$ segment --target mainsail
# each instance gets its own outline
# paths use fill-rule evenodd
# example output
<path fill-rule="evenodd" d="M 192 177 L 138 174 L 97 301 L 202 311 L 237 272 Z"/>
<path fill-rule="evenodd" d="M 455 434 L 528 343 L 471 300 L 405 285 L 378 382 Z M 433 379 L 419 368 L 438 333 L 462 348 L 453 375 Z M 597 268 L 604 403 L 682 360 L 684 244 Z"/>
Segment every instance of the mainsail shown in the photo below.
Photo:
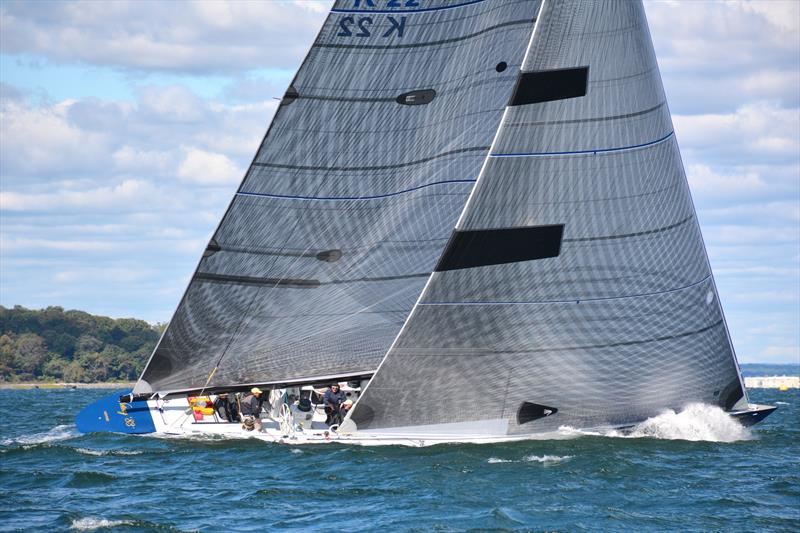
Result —
<path fill-rule="evenodd" d="M 242 183 L 204 253 L 174 315 L 133 393 L 172 392 L 205 387 L 306 380 L 374 371 L 398 333 L 443 250 L 486 157 L 516 80 L 540 3 L 528 0 L 338 0 L 288 90 Z"/>
<path fill-rule="evenodd" d="M 747 401 L 692 204 L 641 1 L 544 0 L 514 91 L 488 158 L 448 245 L 404 327 L 343 428 L 376 431 L 526 434 L 568 425 L 590 427 L 638 422 L 668 407 L 680 408 L 690 402 L 707 402 L 728 409 Z M 422 400 L 418 391 L 432 392 Z"/>

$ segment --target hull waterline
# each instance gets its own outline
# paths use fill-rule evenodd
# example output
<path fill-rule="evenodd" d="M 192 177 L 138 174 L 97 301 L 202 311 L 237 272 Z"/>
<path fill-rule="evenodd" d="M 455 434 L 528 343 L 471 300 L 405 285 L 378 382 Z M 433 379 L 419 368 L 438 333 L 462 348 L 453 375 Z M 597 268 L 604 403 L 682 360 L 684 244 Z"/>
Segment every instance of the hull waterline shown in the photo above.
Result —
<path fill-rule="evenodd" d="M 402 433 L 383 434 L 375 432 L 338 433 L 324 425 L 324 414 L 315 411 L 307 421 L 298 422 L 294 419 L 263 418 L 263 432 L 247 431 L 241 424 L 222 421 L 215 415 L 208 420 L 196 420 L 188 403 L 185 399 L 120 402 L 120 394 L 114 394 L 102 398 L 85 407 L 76 418 L 77 429 L 82 433 L 107 432 L 130 434 L 151 434 L 167 436 L 188 437 L 250 438 L 271 442 L 292 445 L 339 443 L 364 446 L 397 445 L 419 447 L 449 443 L 485 444 L 547 439 L 551 433 L 554 439 L 559 437 L 552 432 L 536 433 L 521 435 L 462 435 L 415 432 L 406 434 Z M 751 405 L 747 409 L 728 412 L 732 417 L 744 426 L 751 426 L 761 421 L 777 409 L 773 406 Z M 586 431 L 611 430 L 623 430 L 635 424 L 597 428 L 579 428 Z"/>

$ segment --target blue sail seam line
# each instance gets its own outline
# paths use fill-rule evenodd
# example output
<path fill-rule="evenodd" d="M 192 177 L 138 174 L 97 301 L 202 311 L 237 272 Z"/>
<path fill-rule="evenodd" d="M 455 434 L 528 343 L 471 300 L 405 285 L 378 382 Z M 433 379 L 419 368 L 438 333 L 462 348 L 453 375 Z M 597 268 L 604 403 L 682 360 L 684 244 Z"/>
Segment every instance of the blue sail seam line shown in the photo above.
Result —
<path fill-rule="evenodd" d="M 470 0 L 459 4 L 434 7 L 413 9 L 340 9 L 331 9 L 331 13 L 366 13 L 389 14 L 397 14 L 412 13 L 429 12 L 453 9 L 470 6 L 487 1 L 485 0 Z"/>
<path fill-rule="evenodd" d="M 476 180 L 448 180 L 421 185 L 408 189 L 384 194 L 371 196 L 335 197 L 325 197 L 286 195 L 240 191 L 235 194 L 245 196 L 252 196 L 283 199 L 305 200 L 316 201 L 338 201 L 369 200 L 380 199 L 399 195 L 438 185 L 448 184 L 475 183 Z"/>
<path fill-rule="evenodd" d="M 641 148 L 657 144 L 667 140 L 674 135 L 674 130 L 665 136 L 659 139 L 645 143 L 636 145 L 621 147 L 595 149 L 575 151 L 553 152 L 508 153 L 489 154 L 489 157 L 538 157 L 547 156 L 572 155 L 593 154 L 614 152 Z"/>
<path fill-rule="evenodd" d="M 699 281 L 683 287 L 657 292 L 623 296 L 613 297 L 561 300 L 539 301 L 524 301 L 520 302 L 508 301 L 494 301 L 478 302 L 474 301 L 428 302 L 420 302 L 419 305 L 522 305 L 539 305 L 569 303 L 577 304 L 585 302 L 589 302 L 617 300 L 660 295 L 681 291 L 697 286 L 709 280 L 712 276 L 709 275 Z"/>

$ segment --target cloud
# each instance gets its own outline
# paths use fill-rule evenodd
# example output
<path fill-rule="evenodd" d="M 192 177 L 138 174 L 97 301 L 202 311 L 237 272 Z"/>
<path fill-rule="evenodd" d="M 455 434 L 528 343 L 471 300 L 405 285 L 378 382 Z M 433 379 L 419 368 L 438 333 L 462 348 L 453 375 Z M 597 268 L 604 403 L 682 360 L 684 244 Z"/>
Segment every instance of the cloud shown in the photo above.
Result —
<path fill-rule="evenodd" d="M 784 346 L 769 346 L 760 352 L 758 359 L 760 361 L 765 361 L 776 363 L 790 363 L 795 364 L 800 363 L 800 347 L 789 345 Z"/>
<path fill-rule="evenodd" d="M 645 7 L 668 96 L 673 110 L 682 113 L 727 109 L 736 105 L 743 98 L 774 101 L 783 107 L 797 107 L 800 103 L 798 88 L 797 50 L 800 46 L 798 25 L 800 4 L 794 0 L 770 0 L 772 1 L 678 2 L 645 1 Z"/>
<path fill-rule="evenodd" d="M 203 184 L 218 184 L 237 183 L 241 181 L 244 171 L 236 166 L 229 158 L 222 154 L 209 152 L 190 147 L 186 152 L 185 158 L 178 168 L 178 176 L 184 181 Z"/>
<path fill-rule="evenodd" d="M 65 251 L 70 252 L 108 252 L 120 249 L 114 243 L 107 241 L 73 241 L 19 238 L 6 238 L 2 235 L 2 247 L 5 253 L 13 252 L 26 249 L 33 250 L 39 249 Z"/>
<path fill-rule="evenodd" d="M 708 114 L 682 115 L 673 115 L 676 132 L 682 145 L 690 145 L 690 153 L 703 152 L 712 157 L 727 159 L 734 155 L 739 159 L 747 155 L 750 162 L 761 161 L 780 162 L 796 162 L 800 149 L 800 109 L 785 109 L 767 102 L 758 102 L 740 106 L 735 112 Z"/>
<path fill-rule="evenodd" d="M 88 209 L 107 211 L 117 211 L 121 209 L 140 209 L 158 195 L 155 187 L 148 182 L 140 180 L 125 180 L 115 186 L 76 191 L 63 189 L 50 193 L 36 193 L 0 192 L 0 209 L 8 211 L 28 212 L 77 209 L 82 211 Z"/>
<path fill-rule="evenodd" d="M 231 104 L 202 99 L 183 86 L 143 86 L 138 92 L 138 99 L 132 102 L 107 101 L 94 98 L 35 103 L 24 100 L 8 99 L 0 100 L 0 163 L 4 182 L 29 187 L 35 182 L 72 179 L 90 179 L 117 183 L 122 177 L 140 180 L 188 178 L 188 173 L 205 152 L 205 162 L 212 164 L 213 176 L 207 179 L 198 177 L 191 181 L 210 185 L 238 181 L 243 173 L 242 169 L 253 157 L 277 103 L 273 101 Z"/>
<path fill-rule="evenodd" d="M 126 283 L 137 282 L 143 280 L 147 280 L 157 273 L 151 269 L 111 268 L 105 268 L 86 267 L 59 271 L 53 274 L 52 279 L 53 283 L 60 284 L 73 284 L 85 282 L 105 282 Z"/>
<path fill-rule="evenodd" d="M 65 169 L 81 170 L 90 169 L 107 162 L 108 145 L 105 136 L 99 133 L 82 129 L 71 123 L 67 114 L 73 102 L 62 102 L 51 106 L 31 107 L 17 100 L 5 99 L 0 102 L 0 152 L 2 152 L 2 171 L 4 175 L 20 173 L 32 173 L 48 175 L 60 175 L 65 173 Z"/>
<path fill-rule="evenodd" d="M 55 62 L 78 62 L 130 70 L 190 73 L 216 73 L 259 68 L 265 66 L 295 68 L 320 28 L 330 2 L 227 2 L 203 0 L 166 2 L 146 2 L 118 0 L 114 2 L 40 0 L 34 3 L 9 1 L 0 4 L 0 44 L 6 54 L 32 54 L 46 57 Z"/>
<path fill-rule="evenodd" d="M 761 190 L 767 185 L 757 173 L 751 172 L 739 175 L 724 175 L 714 172 L 708 165 L 700 164 L 694 164 L 687 167 L 686 171 L 688 180 L 693 192 L 714 192 L 723 194 L 730 193 L 737 194 L 743 192 L 749 192 Z"/>

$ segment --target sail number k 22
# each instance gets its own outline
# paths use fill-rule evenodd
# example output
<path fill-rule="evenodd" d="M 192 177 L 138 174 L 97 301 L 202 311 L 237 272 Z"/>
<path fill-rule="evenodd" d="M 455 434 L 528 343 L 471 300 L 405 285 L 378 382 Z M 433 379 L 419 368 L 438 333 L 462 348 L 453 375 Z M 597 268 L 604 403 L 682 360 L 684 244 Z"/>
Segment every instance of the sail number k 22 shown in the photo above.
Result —
<path fill-rule="evenodd" d="M 382 38 L 387 38 L 395 35 L 402 38 L 405 30 L 406 17 L 398 17 L 388 16 L 385 23 L 380 19 L 378 19 L 378 24 L 374 24 L 374 17 L 367 16 L 361 17 L 345 16 L 338 20 L 340 30 L 337 34 L 338 37 L 370 37 L 374 31 L 380 32 Z"/>

